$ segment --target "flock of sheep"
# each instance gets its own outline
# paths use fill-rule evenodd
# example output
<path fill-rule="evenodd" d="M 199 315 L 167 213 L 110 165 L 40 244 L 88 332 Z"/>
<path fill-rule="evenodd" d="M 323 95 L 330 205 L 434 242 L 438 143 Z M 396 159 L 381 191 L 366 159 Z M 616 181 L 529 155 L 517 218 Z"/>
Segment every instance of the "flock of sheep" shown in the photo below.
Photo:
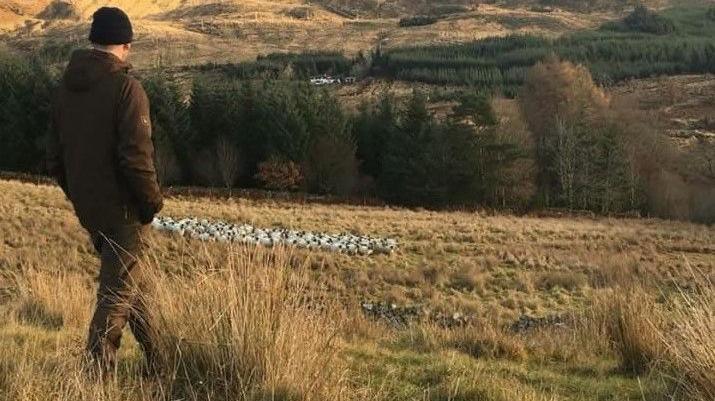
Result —
<path fill-rule="evenodd" d="M 347 233 L 334 235 L 276 228 L 264 229 L 245 224 L 234 224 L 221 221 L 212 221 L 193 217 L 177 219 L 171 217 L 157 216 L 152 223 L 153 228 L 162 231 L 174 233 L 187 237 L 204 241 L 250 244 L 268 246 L 283 245 L 355 255 L 390 254 L 397 248 L 397 241 L 393 239 L 378 238 L 366 236 L 359 236 Z"/>

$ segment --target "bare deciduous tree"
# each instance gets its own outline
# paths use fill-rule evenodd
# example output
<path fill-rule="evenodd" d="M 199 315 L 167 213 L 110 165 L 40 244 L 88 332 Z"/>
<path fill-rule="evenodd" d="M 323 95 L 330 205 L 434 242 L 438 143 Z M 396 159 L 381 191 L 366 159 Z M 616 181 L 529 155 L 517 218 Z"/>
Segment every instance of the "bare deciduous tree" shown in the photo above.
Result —
<path fill-rule="evenodd" d="M 221 176 L 223 183 L 226 188 L 231 189 L 237 180 L 240 170 L 240 156 L 237 148 L 227 136 L 220 136 L 217 141 L 215 146 L 216 158 L 216 165 Z"/>
<path fill-rule="evenodd" d="M 162 185 L 170 185 L 179 182 L 181 178 L 181 170 L 175 153 L 168 143 L 164 141 L 158 141 L 155 153 L 155 164 L 159 180 Z"/>
<path fill-rule="evenodd" d="M 555 144 L 554 155 L 556 159 L 556 167 L 558 180 L 564 197 L 569 208 L 574 208 L 576 173 L 576 138 L 573 127 L 568 124 L 563 118 L 557 117 L 555 121 L 555 125 L 554 129 L 556 138 Z"/>

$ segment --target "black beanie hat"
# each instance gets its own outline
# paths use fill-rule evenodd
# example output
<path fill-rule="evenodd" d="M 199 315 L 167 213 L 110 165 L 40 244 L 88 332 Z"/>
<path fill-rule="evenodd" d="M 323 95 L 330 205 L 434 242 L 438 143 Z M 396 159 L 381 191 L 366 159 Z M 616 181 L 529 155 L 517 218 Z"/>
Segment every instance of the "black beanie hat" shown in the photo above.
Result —
<path fill-rule="evenodd" d="M 130 20 L 127 15 L 121 9 L 113 7 L 100 7 L 93 15 L 93 20 L 89 36 L 89 40 L 94 43 L 102 45 L 113 45 L 130 43 L 133 39 L 133 32 Z"/>

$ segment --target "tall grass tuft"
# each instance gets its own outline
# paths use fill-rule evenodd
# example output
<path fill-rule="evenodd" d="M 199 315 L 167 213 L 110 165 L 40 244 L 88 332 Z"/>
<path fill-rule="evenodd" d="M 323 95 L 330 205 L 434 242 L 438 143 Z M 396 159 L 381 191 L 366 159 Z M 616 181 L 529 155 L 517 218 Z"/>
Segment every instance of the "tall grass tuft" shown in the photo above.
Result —
<path fill-rule="evenodd" d="M 687 400 L 696 401 L 707 401 L 715 399 L 715 288 L 711 279 L 703 273 L 693 273 L 694 290 L 688 291 L 681 289 L 678 305 L 673 308 L 671 329 L 662 332 L 662 338 L 665 344 L 667 360 L 678 384 L 684 389 Z"/>
<path fill-rule="evenodd" d="M 600 309 L 601 318 L 605 321 L 605 328 L 613 349 L 619 357 L 622 371 L 638 375 L 648 372 L 663 356 L 664 348 L 656 330 L 662 326 L 662 312 L 657 306 L 656 299 L 638 287 L 633 287 L 608 294 L 600 300 L 596 307 Z"/>
<path fill-rule="evenodd" d="M 307 288 L 307 280 L 301 269 L 290 269 L 290 254 L 283 250 L 237 247 L 229 250 L 223 258 L 202 258 L 206 264 L 195 266 L 196 271 L 177 275 L 158 273 L 154 275 L 152 304 L 155 311 L 158 331 L 163 334 L 160 347 L 165 365 L 171 373 L 171 381 L 166 385 L 170 394 L 192 400 L 338 400 L 344 398 L 343 373 L 336 355 L 334 339 L 339 329 L 330 305 L 313 302 Z"/>

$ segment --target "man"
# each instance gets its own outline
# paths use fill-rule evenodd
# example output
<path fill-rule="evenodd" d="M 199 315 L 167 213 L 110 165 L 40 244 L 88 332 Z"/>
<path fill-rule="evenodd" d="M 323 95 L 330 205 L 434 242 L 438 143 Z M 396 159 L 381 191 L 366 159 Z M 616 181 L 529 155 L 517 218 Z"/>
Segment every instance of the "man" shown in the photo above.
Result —
<path fill-rule="evenodd" d="M 127 74 L 131 66 L 127 61 L 133 37 L 132 26 L 126 14 L 118 8 L 101 7 L 94 14 L 89 37 L 93 49 L 76 50 L 72 55 L 54 99 L 51 133 L 48 142 L 48 168 L 72 203 L 79 221 L 88 232 L 101 259 L 96 309 L 90 325 L 87 349 L 92 365 L 99 368 L 104 376 L 116 367 L 116 352 L 119 347 L 123 328 L 127 323 L 145 353 L 149 372 L 156 368 L 155 337 L 143 298 L 141 265 L 138 260 L 147 226 L 164 205 L 153 162 L 154 149 L 151 139 L 151 129 L 148 99 L 140 83 Z"/>

